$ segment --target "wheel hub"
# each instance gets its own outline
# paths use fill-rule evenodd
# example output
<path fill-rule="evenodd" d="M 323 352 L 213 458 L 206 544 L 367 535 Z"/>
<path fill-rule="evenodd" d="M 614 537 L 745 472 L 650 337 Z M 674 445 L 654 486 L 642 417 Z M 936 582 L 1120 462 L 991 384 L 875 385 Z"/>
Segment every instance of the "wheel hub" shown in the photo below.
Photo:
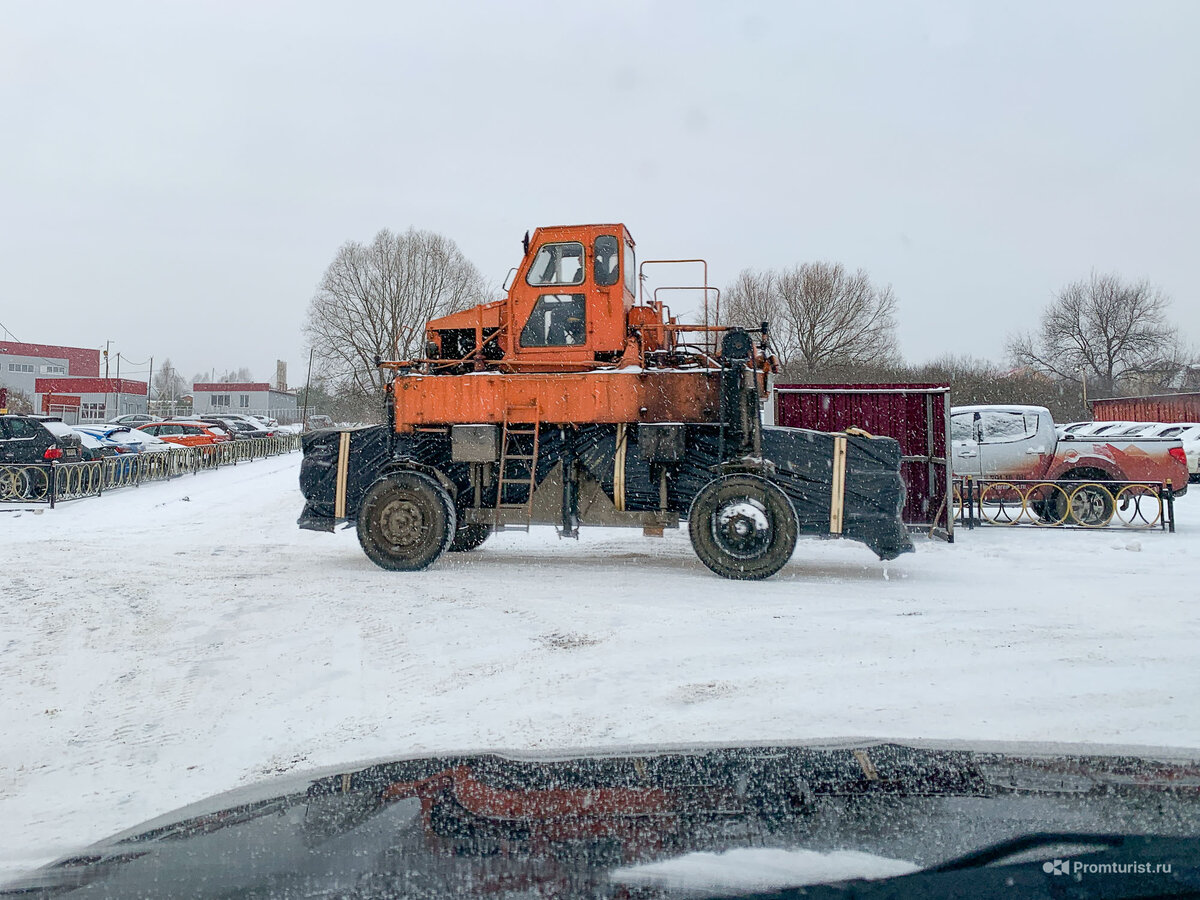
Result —
<path fill-rule="evenodd" d="M 713 519 L 713 537 L 723 551 L 737 558 L 748 559 L 759 557 L 770 546 L 772 538 L 769 518 L 762 505 L 748 497 L 730 498 L 716 510 Z"/>
<path fill-rule="evenodd" d="M 421 506 L 409 499 L 401 498 L 393 500 L 386 504 L 380 514 L 380 524 L 383 535 L 388 542 L 396 546 L 411 546 L 420 540 L 427 528 L 427 524 Z"/>

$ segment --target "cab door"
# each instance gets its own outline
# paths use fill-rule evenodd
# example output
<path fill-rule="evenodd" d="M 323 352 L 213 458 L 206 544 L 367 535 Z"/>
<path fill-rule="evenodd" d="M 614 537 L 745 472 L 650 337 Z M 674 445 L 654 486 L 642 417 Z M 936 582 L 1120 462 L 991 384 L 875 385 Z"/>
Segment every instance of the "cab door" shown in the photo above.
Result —
<path fill-rule="evenodd" d="M 975 412 L 964 412 L 951 415 L 952 471 L 955 477 L 979 477 L 981 471 L 979 450 L 978 429 L 979 414 Z"/>
<path fill-rule="evenodd" d="M 1023 411 L 991 410 L 980 414 L 979 428 L 980 442 L 979 446 L 981 471 L 984 477 L 1002 479 L 1033 479 L 1039 477 L 1041 457 L 1046 451 L 1043 440 L 1039 444 L 1039 417 L 1037 413 Z"/>
<path fill-rule="evenodd" d="M 516 353 L 530 360 L 544 359 L 548 362 L 588 358 L 589 326 L 587 312 L 586 259 L 583 240 L 567 239 L 546 242 L 537 247 L 524 278 L 525 284 L 517 288 L 522 307 L 531 309 L 519 326 Z M 531 308 L 524 305 L 532 301 Z"/>

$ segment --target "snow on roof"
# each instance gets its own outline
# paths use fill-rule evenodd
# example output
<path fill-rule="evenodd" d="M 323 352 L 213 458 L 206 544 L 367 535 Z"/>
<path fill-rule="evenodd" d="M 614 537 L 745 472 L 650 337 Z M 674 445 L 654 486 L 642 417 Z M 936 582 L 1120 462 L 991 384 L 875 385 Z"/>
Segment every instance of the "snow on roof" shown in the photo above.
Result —
<path fill-rule="evenodd" d="M 1021 414 L 1043 414 L 1049 416 L 1049 411 L 1047 407 L 1028 405 L 1000 404 L 987 404 L 983 405 L 959 406 L 952 407 L 951 414 L 978 412 L 1009 412 Z"/>

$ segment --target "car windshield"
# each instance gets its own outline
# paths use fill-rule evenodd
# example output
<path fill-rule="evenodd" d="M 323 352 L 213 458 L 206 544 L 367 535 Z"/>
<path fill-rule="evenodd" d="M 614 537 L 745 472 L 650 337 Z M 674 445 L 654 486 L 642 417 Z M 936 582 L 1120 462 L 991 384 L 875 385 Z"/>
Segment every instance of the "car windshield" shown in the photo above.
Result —
<path fill-rule="evenodd" d="M 0 557 L 0 888 L 41 869 L 27 896 L 457 896 L 638 898 L 781 891 L 813 877 L 849 894 L 914 894 L 870 880 L 946 864 L 999 843 L 1069 830 L 1125 843 L 1036 846 L 1007 886 L 999 857 L 957 896 L 1120 894 L 1102 875 L 1127 874 L 1130 897 L 1192 887 L 1190 868 L 1162 884 L 1143 872 L 1054 872 L 1092 852 L 1155 865 L 1171 853 L 1132 838 L 1200 839 L 1200 131 L 1200 3 L 1195 0 L 501 3 L 146 2 L 5 3 L 0 41 Z"/>

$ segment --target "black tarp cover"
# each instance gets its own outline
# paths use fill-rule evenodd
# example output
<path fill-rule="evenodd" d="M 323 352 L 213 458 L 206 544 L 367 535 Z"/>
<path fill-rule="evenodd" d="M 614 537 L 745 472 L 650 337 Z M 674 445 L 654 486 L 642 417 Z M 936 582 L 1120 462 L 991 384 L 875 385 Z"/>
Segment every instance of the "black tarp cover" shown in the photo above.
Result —
<path fill-rule="evenodd" d="M 904 502 L 904 486 L 900 476 L 901 449 L 894 439 L 848 435 L 842 536 L 863 542 L 885 560 L 913 549 L 899 514 Z M 762 458 L 774 466 L 769 478 L 787 494 L 797 513 L 801 534 L 829 534 L 834 434 L 783 427 L 762 428 Z M 659 475 L 666 469 L 669 509 L 685 516 L 695 495 L 720 472 L 719 435 L 716 425 L 687 425 L 687 455 L 683 462 L 658 466 L 640 457 L 636 426 L 627 429 L 625 456 L 625 508 L 633 512 L 659 509 Z M 346 516 L 353 519 L 365 492 L 388 461 L 404 459 L 439 471 L 458 486 L 461 497 L 471 497 L 468 465 L 451 461 L 449 438 L 445 432 L 419 432 L 394 436 L 385 425 L 350 429 L 350 456 L 347 473 Z M 577 427 L 544 426 L 540 435 L 537 481 L 544 479 L 568 451 L 576 455 L 589 476 L 613 497 L 617 436 L 616 425 L 589 425 Z M 304 528 L 332 531 L 340 430 L 327 430 L 305 436 L 300 485 L 308 503 L 298 523 Z M 484 496 L 484 505 L 494 505 L 494 492 Z"/>

